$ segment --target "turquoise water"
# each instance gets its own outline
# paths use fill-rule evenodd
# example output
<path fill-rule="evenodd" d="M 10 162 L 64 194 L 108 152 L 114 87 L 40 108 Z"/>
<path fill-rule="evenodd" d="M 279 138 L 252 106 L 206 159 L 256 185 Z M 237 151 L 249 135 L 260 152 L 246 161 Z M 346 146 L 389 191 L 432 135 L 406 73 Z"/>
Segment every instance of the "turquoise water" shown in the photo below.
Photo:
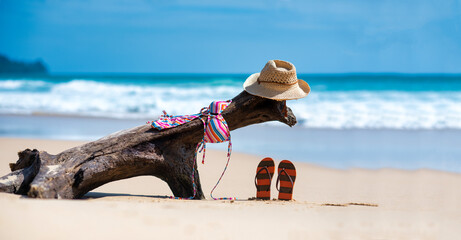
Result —
<path fill-rule="evenodd" d="M 278 160 L 287 159 L 343 169 L 354 167 L 369 168 L 389 167 L 403 169 L 415 169 L 426 168 L 457 172 L 461 172 L 461 105 L 461 75 L 344 74 L 322 75 L 298 75 L 310 84 L 312 90 L 307 98 L 286 102 L 297 117 L 298 123 L 293 129 L 276 122 L 243 128 L 232 132 L 234 151 L 272 157 Z M 78 75 L 38 77 L 0 77 L 0 137 L 94 140 L 116 131 L 144 124 L 148 120 L 154 120 L 165 110 L 170 114 L 187 114 L 196 113 L 212 101 L 231 99 L 242 91 L 242 85 L 249 74 L 235 75 L 163 75 L 128 75 L 124 76 Z M 208 146 L 226 151 L 227 143 Z M 72 117 L 57 117 L 53 115 L 68 115 Z M 85 116 L 98 117 L 104 118 L 85 118 Z"/>
<path fill-rule="evenodd" d="M 90 75 L 77 74 L 73 75 L 29 76 L 0 76 L 2 91 L 9 90 L 32 90 L 45 91 L 49 90 L 53 85 L 67 83 L 78 80 L 87 81 L 91 81 L 105 84 L 122 85 L 151 86 L 177 86 L 181 87 L 216 86 L 241 86 L 245 80 L 250 74 L 128 74 L 124 75 L 96 74 Z M 394 91 L 461 91 L 461 74 L 400 74 L 358 73 L 356 74 L 299 74 L 298 78 L 305 80 L 310 84 L 311 88 L 320 91 Z M 31 80 L 30 84 L 26 83 Z"/>
<path fill-rule="evenodd" d="M 229 100 L 243 90 L 242 85 L 249 74 L 199 74 L 115 75 L 73 75 L 30 77 L 18 76 L 0 77 L 0 114 L 58 114 L 133 119 L 156 118 L 164 110 L 171 114 L 186 114 L 195 113 L 214 100 Z M 307 98 L 287 102 L 298 118 L 299 125 L 308 128 L 361 129 L 461 129 L 461 75 L 436 74 L 301 74 L 298 77 L 307 81 L 311 85 L 312 92 Z"/>

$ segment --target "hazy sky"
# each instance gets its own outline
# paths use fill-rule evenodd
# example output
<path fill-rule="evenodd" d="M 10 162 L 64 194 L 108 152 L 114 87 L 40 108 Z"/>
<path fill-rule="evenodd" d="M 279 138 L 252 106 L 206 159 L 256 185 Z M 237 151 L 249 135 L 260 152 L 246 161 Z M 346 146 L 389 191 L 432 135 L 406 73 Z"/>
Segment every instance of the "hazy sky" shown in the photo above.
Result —
<path fill-rule="evenodd" d="M 268 59 L 281 59 L 293 62 L 299 72 L 310 73 L 364 72 L 461 72 L 461 0 L 398 0 L 300 1 L 281 0 L 275 1 L 242 0 L 220 1 L 177 1 L 173 0 L 159 1 L 111 0 L 90 1 L 84 0 L 0 0 L 0 53 L 19 60 L 31 60 L 42 57 L 52 72 L 123 72 L 242 73 L 259 72 Z"/>

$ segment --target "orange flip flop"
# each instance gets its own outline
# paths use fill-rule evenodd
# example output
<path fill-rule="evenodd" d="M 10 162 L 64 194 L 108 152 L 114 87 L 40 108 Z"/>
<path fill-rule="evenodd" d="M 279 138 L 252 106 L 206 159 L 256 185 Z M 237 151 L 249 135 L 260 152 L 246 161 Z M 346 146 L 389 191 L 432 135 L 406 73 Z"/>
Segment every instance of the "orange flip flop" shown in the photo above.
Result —
<path fill-rule="evenodd" d="M 258 166 L 256 171 L 255 182 L 256 187 L 257 191 L 256 196 L 257 199 L 266 200 L 270 200 L 270 191 L 271 181 L 274 174 L 275 169 L 275 165 L 273 159 L 268 157 L 262 159 Z"/>
<path fill-rule="evenodd" d="M 293 190 L 294 185 L 296 177 L 296 170 L 292 162 L 288 160 L 284 160 L 279 163 L 278 170 L 278 175 L 276 183 L 276 187 L 279 192 L 278 200 L 292 200 Z M 279 185 L 280 183 L 280 187 L 279 189 Z"/>

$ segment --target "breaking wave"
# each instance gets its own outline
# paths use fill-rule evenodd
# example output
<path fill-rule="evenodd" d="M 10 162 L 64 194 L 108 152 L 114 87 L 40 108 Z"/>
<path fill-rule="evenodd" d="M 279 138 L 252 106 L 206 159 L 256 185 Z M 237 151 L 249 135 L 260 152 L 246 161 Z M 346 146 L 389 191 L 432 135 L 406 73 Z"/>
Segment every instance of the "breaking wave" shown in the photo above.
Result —
<path fill-rule="evenodd" d="M 215 78 L 210 85 L 207 79 L 186 84 L 170 84 L 164 81 L 160 84 L 149 82 L 138 83 L 132 80 L 120 81 L 97 80 L 91 79 L 71 79 L 63 81 L 53 81 L 45 79 L 0 79 L 0 114 L 32 114 L 37 113 L 122 118 L 156 119 L 164 109 L 170 114 L 186 114 L 197 113 L 203 106 L 207 106 L 211 101 L 230 99 L 242 91 L 242 84 L 245 79 L 223 79 L 218 82 Z M 288 101 L 287 105 L 291 107 L 297 118 L 299 125 L 310 128 L 332 128 L 336 129 L 359 128 L 420 129 L 435 129 L 456 128 L 461 129 L 461 91 L 410 91 L 390 89 L 382 90 L 371 89 L 349 90 L 328 90 L 328 83 L 324 82 L 320 85 L 311 84 L 312 91 L 307 98 L 293 101 Z"/>

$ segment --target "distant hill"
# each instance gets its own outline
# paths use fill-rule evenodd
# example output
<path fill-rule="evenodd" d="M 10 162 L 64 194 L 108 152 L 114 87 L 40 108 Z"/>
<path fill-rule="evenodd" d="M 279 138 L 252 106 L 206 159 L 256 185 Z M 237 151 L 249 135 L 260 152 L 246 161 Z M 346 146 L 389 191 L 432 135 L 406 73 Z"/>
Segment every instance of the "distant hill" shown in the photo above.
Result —
<path fill-rule="evenodd" d="M 38 60 L 34 62 L 25 62 L 10 60 L 9 58 L 5 56 L 0 54 L 0 74 L 47 74 L 48 72 L 47 68 L 41 60 Z"/>

